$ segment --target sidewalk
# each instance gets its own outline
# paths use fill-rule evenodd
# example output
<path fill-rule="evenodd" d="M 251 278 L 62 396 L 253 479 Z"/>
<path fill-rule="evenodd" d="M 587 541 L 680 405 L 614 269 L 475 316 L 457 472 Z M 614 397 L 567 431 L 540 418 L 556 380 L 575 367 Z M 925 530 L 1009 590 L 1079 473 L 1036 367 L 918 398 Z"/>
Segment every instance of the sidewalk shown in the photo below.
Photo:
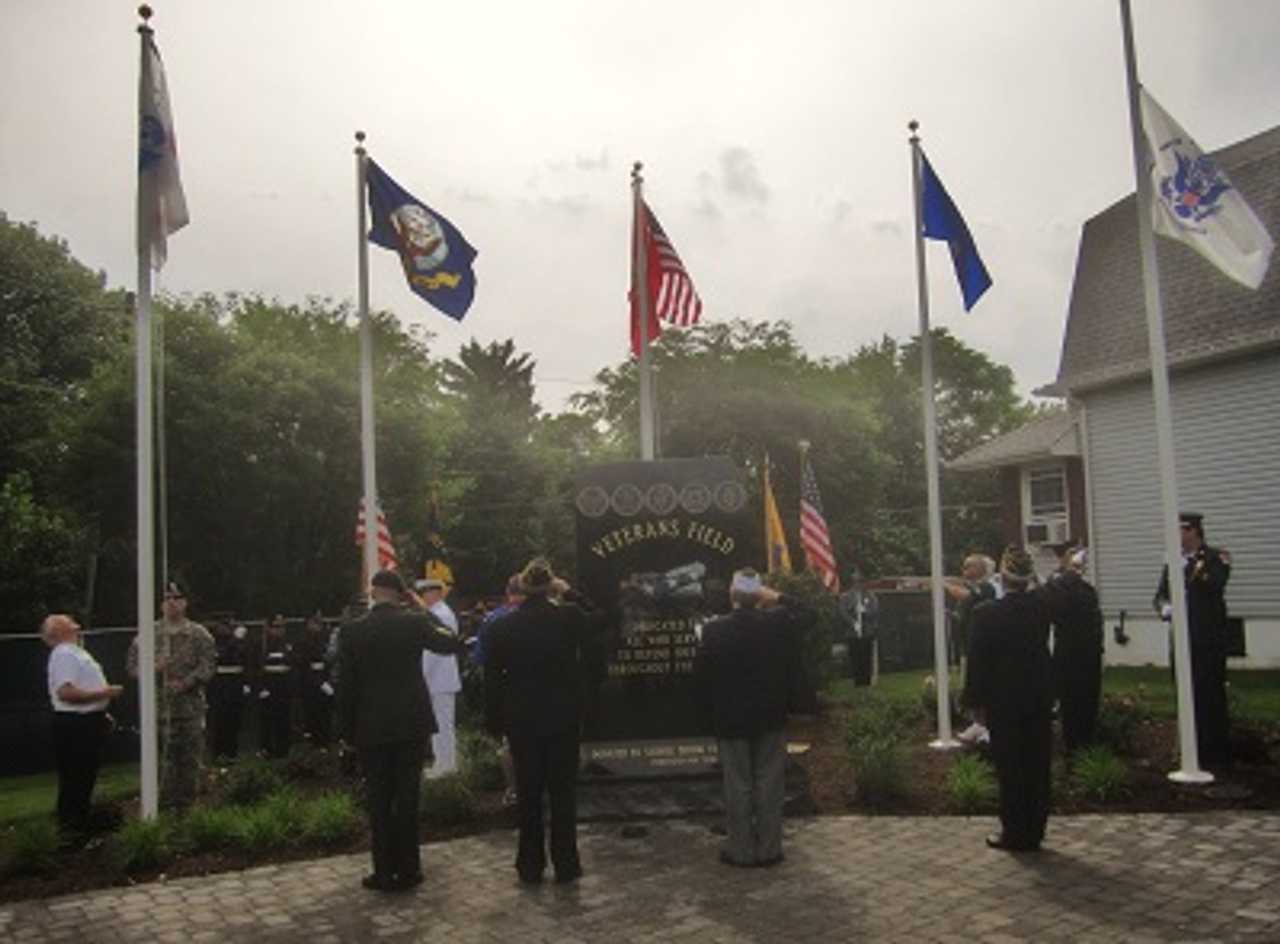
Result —
<path fill-rule="evenodd" d="M 586 876 L 575 886 L 519 887 L 513 869 L 514 833 L 501 832 L 425 847 L 426 884 L 408 895 L 365 892 L 358 884 L 368 865 L 367 856 L 347 856 L 0 907 L 0 939 L 13 942 L 304 941 L 308 944 L 389 941 L 634 942 L 791 941 L 1032 942 L 1280 941 L 1280 814 L 1243 812 L 1184 815 L 1083 816 L 1052 819 L 1044 852 L 1016 856 L 984 848 L 992 818 L 835 817 L 787 821 L 787 862 L 771 870 L 733 870 L 716 862 L 716 839 L 702 822 L 664 821 L 647 824 L 647 837 L 623 839 L 619 824 L 596 824 L 580 830 Z"/>

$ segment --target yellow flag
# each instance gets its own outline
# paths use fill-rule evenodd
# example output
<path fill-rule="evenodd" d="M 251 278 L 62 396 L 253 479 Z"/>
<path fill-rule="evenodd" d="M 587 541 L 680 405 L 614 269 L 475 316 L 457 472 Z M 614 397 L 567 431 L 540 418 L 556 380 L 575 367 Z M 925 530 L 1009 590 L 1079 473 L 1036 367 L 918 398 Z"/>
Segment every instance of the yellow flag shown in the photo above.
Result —
<path fill-rule="evenodd" d="M 790 556 L 785 534 L 775 498 L 773 494 L 770 479 L 769 462 L 766 454 L 764 468 L 764 484 L 763 489 L 765 528 L 765 542 L 768 555 L 768 564 L 767 573 L 772 574 L 777 573 L 788 574 L 792 572 Z"/>

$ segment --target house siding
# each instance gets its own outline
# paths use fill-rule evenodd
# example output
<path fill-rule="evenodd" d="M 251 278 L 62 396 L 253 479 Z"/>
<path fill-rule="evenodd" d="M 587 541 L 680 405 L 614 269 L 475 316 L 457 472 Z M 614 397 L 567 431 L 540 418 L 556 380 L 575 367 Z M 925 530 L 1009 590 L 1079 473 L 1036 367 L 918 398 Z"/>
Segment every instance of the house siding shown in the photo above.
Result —
<path fill-rule="evenodd" d="M 1181 507 L 1204 513 L 1207 542 L 1231 550 L 1234 568 L 1226 596 L 1231 614 L 1249 619 L 1280 618 L 1280 426 L 1276 413 L 1280 398 L 1280 354 L 1275 351 L 1172 374 L 1171 382 L 1178 489 Z M 1093 564 L 1103 609 L 1111 617 L 1123 610 L 1135 615 L 1148 615 L 1161 566 L 1160 489 L 1151 387 L 1149 380 L 1083 394 L 1088 414 L 1088 458 L 1097 533 L 1092 537 Z"/>

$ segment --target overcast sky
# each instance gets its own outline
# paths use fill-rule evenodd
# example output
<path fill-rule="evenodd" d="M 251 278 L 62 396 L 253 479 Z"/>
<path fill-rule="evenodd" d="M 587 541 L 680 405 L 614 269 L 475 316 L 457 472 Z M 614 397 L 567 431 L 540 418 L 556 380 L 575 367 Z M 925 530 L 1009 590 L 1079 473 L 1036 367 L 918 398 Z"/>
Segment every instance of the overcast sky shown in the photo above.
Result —
<path fill-rule="evenodd" d="M 630 163 L 644 160 L 647 197 L 696 282 L 707 319 L 786 318 L 812 355 L 842 355 L 885 334 L 904 339 L 917 330 L 906 122 L 917 117 L 932 164 L 967 219 L 996 284 L 969 315 L 964 313 L 944 245 L 931 244 L 929 259 L 933 321 L 1014 369 L 1023 393 L 1055 377 L 1081 224 L 1134 187 L 1117 0 L 925 0 L 818 2 L 547 0 L 537 3 L 499 2 L 158 0 L 153 25 L 166 66 L 192 223 L 172 239 L 159 287 L 172 292 L 256 292 L 293 302 L 313 294 L 353 300 L 357 281 L 353 130 L 366 129 L 370 152 L 404 187 L 448 217 L 478 250 L 476 301 L 462 325 L 441 316 L 408 291 L 395 254 L 372 248 L 372 303 L 436 333 L 436 352 L 451 355 L 464 341 L 512 338 L 538 361 L 539 400 L 552 409 L 626 352 Z M 100 0 L 0 1 L 0 211 L 67 239 L 78 259 L 107 272 L 111 284 L 132 287 L 138 50 L 135 3 Z M 1280 2 L 1271 0 L 1134 0 L 1139 69 L 1146 86 L 1207 150 L 1253 135 L 1280 121 Z"/>

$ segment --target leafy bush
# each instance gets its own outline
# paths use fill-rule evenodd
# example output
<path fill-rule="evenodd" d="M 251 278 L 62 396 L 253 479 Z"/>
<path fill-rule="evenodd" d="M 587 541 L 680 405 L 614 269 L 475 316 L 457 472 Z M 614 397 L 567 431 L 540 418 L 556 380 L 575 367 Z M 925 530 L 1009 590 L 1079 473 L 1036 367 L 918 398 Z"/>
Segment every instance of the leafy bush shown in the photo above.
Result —
<path fill-rule="evenodd" d="M 1071 783 L 1076 791 L 1088 797 L 1106 802 L 1128 792 L 1129 772 L 1126 764 L 1105 746 L 1093 746 L 1082 751 L 1074 758 L 1071 774 Z"/>
<path fill-rule="evenodd" d="M 172 821 L 166 815 L 153 819 L 131 819 L 115 834 L 111 842 L 110 858 L 117 867 L 127 872 L 135 872 L 159 868 L 170 862 L 175 850 L 175 833 Z"/>
<path fill-rule="evenodd" d="M 285 779 L 290 782 L 305 781 L 331 781 L 337 778 L 339 770 L 338 753 L 336 748 L 328 749 L 316 746 L 308 741 L 293 745 L 283 764 Z"/>
<path fill-rule="evenodd" d="M 243 822 L 244 811 L 234 807 L 212 807 L 198 806 L 192 808 L 180 823 L 180 833 L 185 844 L 194 851 L 206 851 L 236 847 L 242 844 Z"/>
<path fill-rule="evenodd" d="M 850 758 L 855 772 L 856 794 L 860 801 L 871 806 L 877 806 L 901 797 L 906 793 L 907 773 L 906 754 L 898 737 L 865 739 L 850 748 Z"/>
<path fill-rule="evenodd" d="M 1140 687 L 1135 694 L 1116 695 L 1106 694 L 1102 697 L 1096 728 L 1096 740 L 1120 755 L 1132 756 L 1137 750 L 1137 735 L 1139 728 L 1152 720 L 1152 713 L 1145 697 L 1145 691 Z"/>
<path fill-rule="evenodd" d="M 915 711 L 910 704 L 881 695 L 873 689 L 859 689 L 851 701 L 851 716 L 846 732 L 846 740 L 851 746 L 860 741 L 904 736 L 916 719 Z"/>
<path fill-rule="evenodd" d="M 462 762 L 462 772 L 469 786 L 474 790 L 480 792 L 502 790 L 506 784 L 501 761 L 499 743 L 482 732 L 474 731 L 459 731 L 459 745 Z"/>
<path fill-rule="evenodd" d="M 780 592 L 801 600 L 816 611 L 817 618 L 813 626 L 805 632 L 801 644 L 801 660 L 807 685 L 809 690 L 800 701 L 812 703 L 796 706 L 806 711 L 817 710 L 816 692 L 841 674 L 842 667 L 832 656 L 832 645 L 838 639 L 842 639 L 845 632 L 841 623 L 836 598 L 811 571 L 793 575 L 770 574 L 766 582 Z"/>
<path fill-rule="evenodd" d="M 998 795 L 998 787 L 993 768 L 988 762 L 972 754 L 959 754 L 947 774 L 947 788 L 951 806 L 962 812 L 969 813 L 989 810 L 995 802 Z"/>
<path fill-rule="evenodd" d="M 335 791 L 322 794 L 308 801 L 303 812 L 302 836 L 305 840 L 328 844 L 338 843 L 353 836 L 361 826 L 361 815 L 354 800 L 349 793 Z"/>
<path fill-rule="evenodd" d="M 222 785 L 223 797 L 231 804 L 247 805 L 254 804 L 281 789 L 284 785 L 284 781 L 279 772 L 268 762 L 259 758 L 245 758 L 229 768 Z"/>
<path fill-rule="evenodd" d="M 56 858 L 60 843 L 59 829 L 55 821 L 47 817 L 41 816 L 21 822 L 14 827 L 8 843 L 8 852 L 5 863 L 5 871 L 12 874 L 40 875 L 52 872 L 56 866 Z"/>
<path fill-rule="evenodd" d="M 471 788 L 460 774 L 450 774 L 439 778 L 423 780 L 421 792 L 421 818 L 424 823 L 437 826 L 453 826 L 469 824 L 476 819 L 478 811 L 475 797 Z"/>

